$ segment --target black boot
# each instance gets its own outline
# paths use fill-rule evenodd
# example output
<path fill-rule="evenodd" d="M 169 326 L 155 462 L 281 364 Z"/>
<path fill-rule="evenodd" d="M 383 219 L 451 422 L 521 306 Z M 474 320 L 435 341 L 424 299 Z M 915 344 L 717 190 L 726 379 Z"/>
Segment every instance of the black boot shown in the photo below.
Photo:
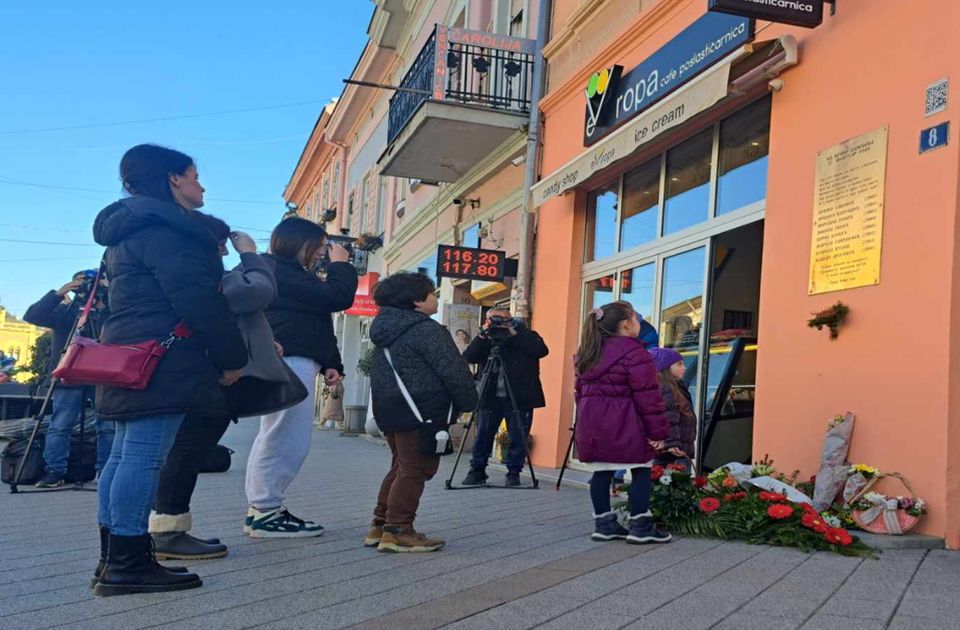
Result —
<path fill-rule="evenodd" d="M 150 534 L 181 532 L 189 532 L 192 528 L 192 514 L 189 512 L 178 514 L 167 514 L 159 513 L 154 510 L 150 512 L 149 523 L 149 530 Z M 218 538 L 209 538 L 205 539 L 189 536 L 192 540 L 201 542 L 207 545 L 220 545 L 222 541 Z M 159 540 L 157 544 L 158 557 L 164 560 L 164 556 L 160 554 Z"/>
<path fill-rule="evenodd" d="M 121 536 L 109 534 L 106 564 L 94 591 L 95 596 L 108 596 L 138 593 L 166 592 L 196 588 L 202 585 L 201 577 L 191 573 L 174 573 L 166 569 L 155 560 L 152 547 L 152 540 L 149 534 L 134 536 Z"/>
<path fill-rule="evenodd" d="M 109 531 L 107 527 L 99 526 L 100 542 L 100 558 L 90 583 L 90 589 L 94 588 L 99 580 L 106 562 L 107 551 L 109 536 Z M 174 566 L 162 566 L 168 571 L 175 573 L 188 573 L 187 567 Z"/>
<path fill-rule="evenodd" d="M 649 511 L 643 514 L 631 516 L 629 520 L 629 533 L 626 539 L 629 544 L 661 544 L 670 542 L 672 538 L 671 534 L 661 532 L 656 528 L 652 514 Z"/>
<path fill-rule="evenodd" d="M 227 547 L 222 544 L 209 544 L 190 535 L 186 532 L 164 532 L 151 534 L 154 542 L 156 557 L 160 559 L 193 560 L 200 560 L 221 558 L 227 555 Z"/>
<path fill-rule="evenodd" d="M 471 468 L 467 475 L 462 482 L 462 485 L 467 486 L 472 486 L 485 485 L 487 481 L 488 477 L 484 469 Z"/>
<path fill-rule="evenodd" d="M 594 514 L 595 526 L 595 530 L 591 536 L 592 540 L 599 541 L 603 541 L 622 540 L 628 538 L 628 531 L 619 524 L 616 513 L 611 511 L 600 515 Z"/>

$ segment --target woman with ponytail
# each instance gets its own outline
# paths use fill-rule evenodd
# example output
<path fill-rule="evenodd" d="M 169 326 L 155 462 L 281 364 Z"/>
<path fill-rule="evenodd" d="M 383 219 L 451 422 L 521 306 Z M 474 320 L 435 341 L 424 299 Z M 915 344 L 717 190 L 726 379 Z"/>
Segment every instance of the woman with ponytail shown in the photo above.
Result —
<path fill-rule="evenodd" d="M 575 434 L 578 459 L 593 471 L 590 487 L 595 523 L 594 540 L 605 541 L 624 539 L 633 544 L 667 543 L 672 536 L 657 531 L 649 508 L 651 483 L 650 467 L 658 452 L 664 449 L 664 441 L 669 435 L 669 425 L 653 360 L 637 337 L 640 331 L 639 316 L 628 302 L 615 302 L 590 311 L 584 323 L 579 351 L 575 358 L 577 415 Z M 620 525 L 610 505 L 610 488 L 613 475 L 617 469 L 630 469 L 633 477 L 629 493 L 629 531 Z"/>

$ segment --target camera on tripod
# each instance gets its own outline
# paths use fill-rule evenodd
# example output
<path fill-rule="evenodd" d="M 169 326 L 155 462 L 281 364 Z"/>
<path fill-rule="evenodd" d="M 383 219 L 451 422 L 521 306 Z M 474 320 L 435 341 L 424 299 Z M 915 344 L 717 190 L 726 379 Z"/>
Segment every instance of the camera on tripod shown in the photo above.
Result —
<path fill-rule="evenodd" d="M 98 271 L 94 269 L 92 270 L 85 270 L 77 274 L 82 276 L 82 284 L 74 292 L 76 302 L 81 303 L 85 303 L 89 298 L 90 294 L 93 289 L 98 276 Z"/>
<path fill-rule="evenodd" d="M 517 329 L 523 326 L 523 320 L 516 318 L 497 316 L 491 316 L 489 319 L 489 325 L 480 332 L 495 343 L 504 341 L 510 337 L 510 328 Z"/>

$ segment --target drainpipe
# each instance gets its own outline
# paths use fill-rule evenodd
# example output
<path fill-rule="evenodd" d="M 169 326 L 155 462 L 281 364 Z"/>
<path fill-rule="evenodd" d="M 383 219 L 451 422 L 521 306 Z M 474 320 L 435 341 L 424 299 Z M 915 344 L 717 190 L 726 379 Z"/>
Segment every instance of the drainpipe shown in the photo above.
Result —
<path fill-rule="evenodd" d="M 540 0 L 537 27 L 536 50 L 530 112 L 528 124 L 524 182 L 521 206 L 518 272 L 514 289 L 514 315 L 527 320 L 530 316 L 531 309 L 532 275 L 536 228 L 536 207 L 533 202 L 531 190 L 536 182 L 540 139 L 540 115 L 539 104 L 544 88 L 546 76 L 546 64 L 542 51 L 549 37 L 552 2 L 548 0 Z"/>

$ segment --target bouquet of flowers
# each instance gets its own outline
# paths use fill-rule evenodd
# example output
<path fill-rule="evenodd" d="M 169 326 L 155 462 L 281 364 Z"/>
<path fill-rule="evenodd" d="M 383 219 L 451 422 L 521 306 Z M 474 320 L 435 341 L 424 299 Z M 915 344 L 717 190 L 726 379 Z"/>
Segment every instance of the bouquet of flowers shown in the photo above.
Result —
<path fill-rule="evenodd" d="M 765 484 L 779 475 L 767 459 L 752 467 L 732 464 L 718 469 L 708 476 L 693 476 L 684 465 L 654 466 L 651 471 L 652 480 L 651 509 L 656 519 L 675 534 L 745 541 L 749 543 L 795 547 L 807 551 L 823 550 L 850 556 L 872 555 L 872 551 L 846 530 L 842 521 L 831 514 L 820 514 L 793 486 L 787 489 L 793 500 L 783 492 L 766 490 L 753 482 Z M 624 502 L 617 505 L 617 509 L 626 510 L 628 505 Z M 745 471 L 748 477 L 745 481 L 737 480 Z"/>
<path fill-rule="evenodd" d="M 859 527 L 871 533 L 893 535 L 902 535 L 917 525 L 926 510 L 924 501 L 916 496 L 907 479 L 898 473 L 877 473 L 867 483 L 849 502 L 850 516 Z M 899 480 L 910 493 L 910 497 L 898 496 L 890 496 L 870 490 L 881 478 L 893 478 Z"/>

